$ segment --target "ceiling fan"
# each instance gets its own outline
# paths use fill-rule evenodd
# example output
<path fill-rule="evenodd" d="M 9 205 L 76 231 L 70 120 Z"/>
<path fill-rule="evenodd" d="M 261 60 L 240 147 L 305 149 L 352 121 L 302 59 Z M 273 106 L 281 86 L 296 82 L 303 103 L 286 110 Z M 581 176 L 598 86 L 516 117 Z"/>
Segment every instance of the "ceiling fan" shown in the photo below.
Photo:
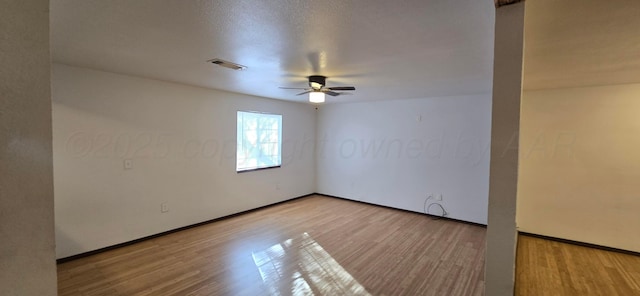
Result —
<path fill-rule="evenodd" d="M 332 96 L 336 96 L 350 94 L 345 92 L 337 92 L 340 91 L 355 91 L 355 87 L 351 86 L 327 87 L 326 84 L 326 79 L 327 77 L 319 75 L 313 75 L 308 77 L 309 88 L 302 88 L 280 87 L 282 89 L 300 89 L 304 91 L 296 95 L 301 95 L 309 93 L 309 101 L 315 103 L 321 103 L 325 101 L 325 94 Z"/>

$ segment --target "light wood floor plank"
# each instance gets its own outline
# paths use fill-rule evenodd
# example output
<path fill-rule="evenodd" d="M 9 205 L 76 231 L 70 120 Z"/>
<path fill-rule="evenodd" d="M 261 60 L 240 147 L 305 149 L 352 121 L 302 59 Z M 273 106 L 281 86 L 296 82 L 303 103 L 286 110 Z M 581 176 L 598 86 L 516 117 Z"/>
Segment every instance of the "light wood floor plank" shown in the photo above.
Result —
<path fill-rule="evenodd" d="M 520 235 L 518 241 L 516 283 L 516 296 L 558 296 L 565 295 L 596 296 L 600 295 L 605 296 L 618 295 L 625 296 L 640 295 L 640 256 L 637 256 L 587 247 L 534 237 L 524 235 Z"/>
<path fill-rule="evenodd" d="M 485 231 L 483 227 L 445 220 L 434 220 L 428 216 L 320 196 L 312 196 L 142 242 L 58 265 L 59 295 L 294 295 L 312 292 L 318 295 L 346 294 L 364 295 L 483 295 Z M 516 295 L 524 296 L 567 295 L 640 295 L 640 257 L 578 246 L 522 235 L 519 239 L 517 262 Z"/>
<path fill-rule="evenodd" d="M 58 265 L 59 295 L 303 295 L 307 292 L 319 295 L 483 295 L 485 228 L 478 226 L 446 220 L 435 220 L 428 216 L 321 196 L 311 196 L 120 248 Z"/>

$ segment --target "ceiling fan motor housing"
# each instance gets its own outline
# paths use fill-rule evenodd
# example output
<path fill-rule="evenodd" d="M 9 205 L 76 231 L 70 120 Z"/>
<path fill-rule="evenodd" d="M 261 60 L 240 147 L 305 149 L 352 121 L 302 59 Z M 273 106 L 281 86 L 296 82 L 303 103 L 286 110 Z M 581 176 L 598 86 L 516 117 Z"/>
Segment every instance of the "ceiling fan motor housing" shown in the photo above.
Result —
<path fill-rule="evenodd" d="M 315 89 L 318 89 L 324 87 L 326 84 L 326 78 L 325 76 L 317 75 L 311 75 L 313 76 L 309 76 L 309 86 Z M 319 87 L 314 87 L 314 84 L 318 84 L 321 86 Z"/>

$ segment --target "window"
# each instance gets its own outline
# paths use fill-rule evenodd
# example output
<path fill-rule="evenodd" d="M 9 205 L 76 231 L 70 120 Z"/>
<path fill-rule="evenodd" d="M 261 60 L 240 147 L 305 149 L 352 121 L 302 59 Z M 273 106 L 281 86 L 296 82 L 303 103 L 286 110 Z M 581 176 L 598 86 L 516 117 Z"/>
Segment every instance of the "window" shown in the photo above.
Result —
<path fill-rule="evenodd" d="M 251 112 L 237 111 L 237 138 L 236 171 L 239 172 L 276 167 L 281 167 L 282 121 L 282 115 Z"/>

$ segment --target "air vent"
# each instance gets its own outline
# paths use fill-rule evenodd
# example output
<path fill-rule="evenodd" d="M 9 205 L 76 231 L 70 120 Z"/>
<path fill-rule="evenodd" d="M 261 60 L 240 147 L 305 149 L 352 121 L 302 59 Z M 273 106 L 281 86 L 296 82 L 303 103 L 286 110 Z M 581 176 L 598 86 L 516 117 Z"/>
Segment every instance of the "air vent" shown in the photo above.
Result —
<path fill-rule="evenodd" d="M 235 70 L 244 70 L 248 67 L 231 62 L 216 58 L 217 59 L 213 59 L 206 61 L 223 67 L 229 68 Z"/>

